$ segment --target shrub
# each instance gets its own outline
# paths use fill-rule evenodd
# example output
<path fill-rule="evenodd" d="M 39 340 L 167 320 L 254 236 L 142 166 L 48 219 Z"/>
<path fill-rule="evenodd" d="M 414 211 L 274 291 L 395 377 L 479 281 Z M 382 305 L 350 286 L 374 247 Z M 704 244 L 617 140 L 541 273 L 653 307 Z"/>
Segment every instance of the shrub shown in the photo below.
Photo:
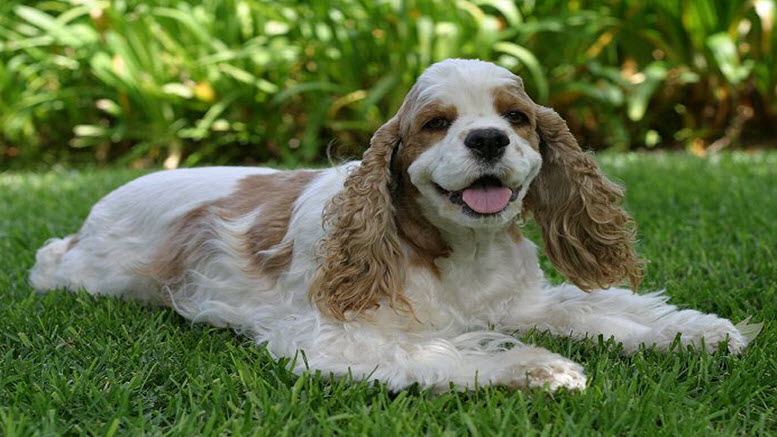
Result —
<path fill-rule="evenodd" d="M 50 164 L 58 161 L 177 166 L 204 163 L 239 163 L 272 162 L 288 165 L 321 161 L 332 143 L 344 154 L 355 156 L 367 143 L 370 133 L 395 111 L 415 77 L 430 63 L 449 57 L 473 57 L 494 61 L 522 75 L 536 101 L 560 109 L 587 147 L 623 150 L 646 147 L 721 148 L 737 144 L 744 133 L 759 132 L 743 139 L 759 142 L 775 134 L 777 68 L 777 37 L 773 31 L 774 0 L 606 1 L 412 0 L 403 1 L 329 0 L 263 2 L 259 0 L 148 1 L 132 0 L 5 0 L 0 6 L 0 167 Z"/>

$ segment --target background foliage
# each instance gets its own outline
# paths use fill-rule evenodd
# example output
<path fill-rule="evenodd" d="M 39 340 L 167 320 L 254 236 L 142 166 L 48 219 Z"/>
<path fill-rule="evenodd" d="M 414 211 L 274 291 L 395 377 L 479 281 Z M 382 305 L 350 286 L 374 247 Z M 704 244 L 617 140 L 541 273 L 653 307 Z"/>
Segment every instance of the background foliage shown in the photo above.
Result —
<path fill-rule="evenodd" d="M 536 101 L 559 109 L 587 147 L 623 150 L 648 147 L 689 148 L 698 153 L 744 144 L 771 144 L 777 131 L 777 37 L 773 31 L 774 0 L 656 0 L 648 2 L 636 0 L 455 0 L 316 0 L 308 1 L 216 0 L 188 1 L 156 0 L 5 0 L 0 3 L 0 167 L 43 166 L 62 161 L 130 164 L 134 166 L 269 162 L 291 165 L 321 161 L 330 142 L 343 154 L 357 155 L 374 129 L 394 112 L 416 76 L 430 63 L 449 57 L 474 57 L 494 61 L 522 75 Z"/>

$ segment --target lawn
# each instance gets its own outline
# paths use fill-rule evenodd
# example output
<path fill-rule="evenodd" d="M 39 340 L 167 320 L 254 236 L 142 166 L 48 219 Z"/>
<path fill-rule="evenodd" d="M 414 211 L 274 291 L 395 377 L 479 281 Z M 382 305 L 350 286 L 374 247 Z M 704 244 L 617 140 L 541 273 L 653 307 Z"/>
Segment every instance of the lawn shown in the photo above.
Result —
<path fill-rule="evenodd" d="M 141 173 L 121 170 L 98 170 L 2 173 L 0 181 L 0 435 L 42 434 L 155 435 L 235 434 L 282 435 L 430 435 L 591 434 L 648 435 L 777 434 L 777 327 L 774 323 L 777 305 L 777 152 L 750 155 L 739 153 L 703 158 L 664 154 L 630 154 L 600 158 L 609 174 L 627 186 L 627 204 L 640 226 L 640 251 L 650 260 L 643 290 L 666 288 L 675 303 L 738 320 L 750 316 L 765 324 L 760 336 L 740 358 L 721 352 L 711 355 L 680 348 L 669 354 L 646 350 L 625 358 L 613 343 L 598 339 L 575 341 L 534 332 L 525 338 L 582 363 L 590 379 L 585 393 L 522 391 L 487 388 L 475 393 L 434 395 L 417 389 L 392 395 L 380 384 L 332 382 L 320 375 L 295 376 L 246 339 L 229 330 L 191 324 L 168 309 L 148 308 L 132 302 L 59 292 L 38 296 L 25 282 L 36 249 L 48 238 L 75 232 L 94 201 L 115 187 Z"/>

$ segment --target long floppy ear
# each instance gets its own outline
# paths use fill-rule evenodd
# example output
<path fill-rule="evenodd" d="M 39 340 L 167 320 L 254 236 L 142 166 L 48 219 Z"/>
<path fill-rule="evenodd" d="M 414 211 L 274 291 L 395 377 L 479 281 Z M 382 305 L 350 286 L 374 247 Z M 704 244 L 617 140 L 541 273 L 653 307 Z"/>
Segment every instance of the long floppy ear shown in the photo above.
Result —
<path fill-rule="evenodd" d="M 542 230 L 546 253 L 554 265 L 572 282 L 584 290 L 607 288 L 628 278 L 632 287 L 636 289 L 642 279 L 643 265 L 634 252 L 635 225 L 631 218 L 620 205 L 623 195 L 622 189 L 604 176 L 592 158 L 582 151 L 562 118 L 550 108 L 537 106 L 537 119 L 540 147 L 543 163 L 539 174 L 530 187 L 527 197 L 527 206 L 532 212 Z"/>
<path fill-rule="evenodd" d="M 324 221 L 327 226 L 327 234 L 319 243 L 320 264 L 314 276 L 310 290 L 312 299 L 322 311 L 340 320 L 346 320 L 346 311 L 358 315 L 365 310 L 376 307 L 385 297 L 394 309 L 409 309 L 410 305 L 403 295 L 404 273 L 399 265 L 402 255 L 394 217 L 394 209 L 391 193 L 391 165 L 392 155 L 400 140 L 399 131 L 399 117 L 395 116 L 376 131 L 372 138 L 370 147 L 364 154 L 361 163 L 347 178 L 341 191 L 336 194 L 324 210 Z"/>

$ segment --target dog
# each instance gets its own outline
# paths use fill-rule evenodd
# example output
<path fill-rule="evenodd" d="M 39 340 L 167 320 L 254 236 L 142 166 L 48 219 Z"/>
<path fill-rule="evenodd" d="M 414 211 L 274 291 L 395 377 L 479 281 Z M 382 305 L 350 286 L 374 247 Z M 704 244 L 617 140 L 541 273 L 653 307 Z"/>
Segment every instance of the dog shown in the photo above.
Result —
<path fill-rule="evenodd" d="M 290 367 L 297 373 L 312 369 L 333 377 L 378 380 L 395 392 L 417 383 L 421 388 L 471 390 L 479 385 L 584 390 L 586 379 L 582 366 L 554 352 L 519 342 L 512 334 L 534 329 L 575 338 L 603 336 L 622 343 L 624 352 L 634 352 L 642 345 L 667 350 L 680 334 L 679 343 L 714 350 L 722 344 L 732 353 L 740 353 L 750 340 L 727 319 L 669 305 L 661 292 L 640 295 L 616 286 L 626 281 L 635 289 L 643 276 L 643 264 L 634 251 L 634 222 L 621 206 L 622 189 L 607 179 L 590 156 L 582 151 L 564 121 L 555 111 L 532 102 L 520 78 L 504 68 L 478 60 L 449 59 L 432 65 L 418 78 L 395 116 L 376 131 L 362 160 L 322 170 L 279 171 L 274 169 L 222 167 L 171 170 L 149 174 L 120 187 L 98 202 L 77 234 L 49 241 L 38 251 L 30 276 L 31 285 L 41 291 L 62 288 L 123 297 L 169 306 L 189 320 L 231 327 L 252 337 L 275 357 L 292 357 L 304 350 L 304 359 L 292 360 Z M 521 234 L 519 223 L 529 215 L 540 225 L 547 257 L 570 282 L 552 287 L 544 280 L 535 245 Z"/>

